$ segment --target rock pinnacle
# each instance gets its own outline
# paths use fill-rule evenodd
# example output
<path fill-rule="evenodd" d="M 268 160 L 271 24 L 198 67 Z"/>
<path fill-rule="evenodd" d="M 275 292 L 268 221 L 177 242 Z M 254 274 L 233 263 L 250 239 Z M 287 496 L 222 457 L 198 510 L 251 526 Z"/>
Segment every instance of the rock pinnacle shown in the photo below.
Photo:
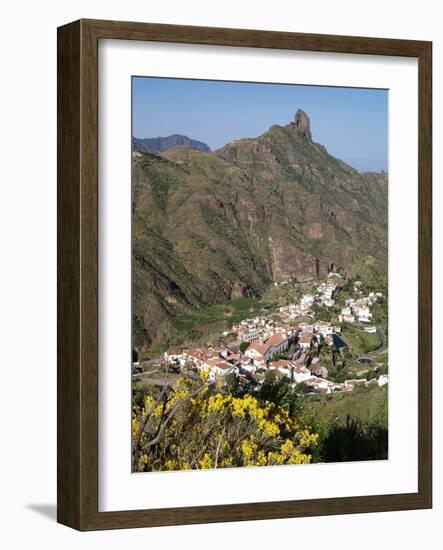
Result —
<path fill-rule="evenodd" d="M 312 140 L 312 137 L 310 127 L 310 120 L 307 114 L 302 110 L 298 109 L 295 115 L 293 124 L 295 125 L 297 130 L 299 134 L 305 137 L 310 140 Z"/>

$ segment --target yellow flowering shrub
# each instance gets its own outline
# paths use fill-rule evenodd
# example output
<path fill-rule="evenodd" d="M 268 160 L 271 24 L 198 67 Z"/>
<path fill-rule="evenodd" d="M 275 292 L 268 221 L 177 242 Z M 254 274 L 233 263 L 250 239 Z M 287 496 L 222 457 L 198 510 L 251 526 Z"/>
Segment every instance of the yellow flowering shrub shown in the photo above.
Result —
<path fill-rule="evenodd" d="M 286 464 L 302 464 L 310 462 L 312 449 L 317 445 L 318 436 L 305 426 L 300 426 L 296 418 L 290 416 L 287 410 L 268 402 L 261 403 L 249 393 L 240 398 L 224 392 L 220 386 L 210 389 L 207 373 L 203 372 L 199 377 L 183 375 L 179 376 L 174 386 L 161 393 L 146 396 L 141 407 L 134 406 L 132 426 L 134 471 L 204 469 L 246 466 L 250 467 Z"/>

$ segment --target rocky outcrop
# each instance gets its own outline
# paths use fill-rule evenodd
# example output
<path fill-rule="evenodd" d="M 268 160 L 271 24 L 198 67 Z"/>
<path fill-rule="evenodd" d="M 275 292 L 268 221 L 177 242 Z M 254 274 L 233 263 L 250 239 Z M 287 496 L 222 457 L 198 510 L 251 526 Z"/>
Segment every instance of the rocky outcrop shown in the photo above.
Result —
<path fill-rule="evenodd" d="M 298 109 L 296 113 L 294 118 L 294 122 L 290 123 L 290 127 L 294 130 L 301 136 L 306 138 L 311 141 L 312 137 L 310 126 L 310 120 L 308 115 L 302 110 Z"/>

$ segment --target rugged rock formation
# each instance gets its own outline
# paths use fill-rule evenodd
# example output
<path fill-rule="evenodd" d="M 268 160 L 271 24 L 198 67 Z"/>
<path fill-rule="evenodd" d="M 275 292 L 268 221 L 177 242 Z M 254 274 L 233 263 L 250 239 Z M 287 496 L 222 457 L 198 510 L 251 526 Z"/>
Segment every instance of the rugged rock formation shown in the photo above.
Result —
<path fill-rule="evenodd" d="M 302 110 L 298 109 L 295 115 L 294 120 L 291 124 L 300 135 L 306 138 L 311 141 L 312 137 L 310 127 L 310 120 L 307 114 Z"/>

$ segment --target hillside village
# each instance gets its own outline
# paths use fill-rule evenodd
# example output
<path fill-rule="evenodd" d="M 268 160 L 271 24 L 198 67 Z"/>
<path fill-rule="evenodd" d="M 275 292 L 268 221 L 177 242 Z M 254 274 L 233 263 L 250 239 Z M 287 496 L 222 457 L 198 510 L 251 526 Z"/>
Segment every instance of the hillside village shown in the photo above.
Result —
<path fill-rule="evenodd" d="M 331 271 L 326 280 L 315 283 L 310 292 L 303 293 L 296 302 L 277 307 L 262 316 L 244 319 L 221 333 L 217 344 L 209 342 L 204 346 L 168 350 L 153 362 L 179 372 L 185 368 L 206 372 L 211 380 L 224 380 L 229 374 L 240 383 L 252 382 L 258 389 L 269 372 L 277 379 L 287 378 L 291 385 L 301 387 L 305 393 L 324 393 L 349 392 L 360 386 L 376 385 L 382 386 L 388 383 L 388 375 L 384 373 L 369 379 L 352 377 L 352 372 L 342 380 L 337 380 L 330 376 L 323 358 L 334 357 L 334 363 L 349 346 L 342 329 L 352 324 L 361 333 L 376 334 L 378 329 L 372 322 L 372 307 L 384 299 L 382 292 L 364 292 L 364 283 L 358 280 L 352 282 L 351 296 L 337 303 L 344 281 L 343 276 Z M 320 312 L 328 312 L 331 321 L 321 320 Z M 287 281 L 275 285 L 297 285 Z"/>

